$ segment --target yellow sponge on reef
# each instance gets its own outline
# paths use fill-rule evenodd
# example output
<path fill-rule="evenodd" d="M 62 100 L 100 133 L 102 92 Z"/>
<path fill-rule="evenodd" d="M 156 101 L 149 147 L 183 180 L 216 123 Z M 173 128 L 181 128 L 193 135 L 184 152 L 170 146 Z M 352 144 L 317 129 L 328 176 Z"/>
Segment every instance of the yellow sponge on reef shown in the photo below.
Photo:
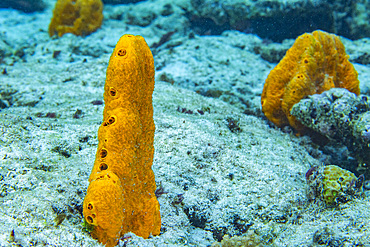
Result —
<path fill-rule="evenodd" d="M 123 189 L 119 178 L 112 172 L 104 171 L 95 175 L 88 189 L 85 201 L 83 210 L 87 223 L 95 227 L 92 233 L 93 237 L 98 239 L 102 242 L 107 244 L 107 246 L 114 245 L 116 244 L 116 240 L 121 236 L 123 222 L 125 213 L 122 209 L 124 207 L 123 194 Z"/>
<path fill-rule="evenodd" d="M 53 16 L 50 23 L 49 28 L 49 35 L 52 36 L 56 34 L 60 37 L 67 33 L 72 33 L 78 36 L 84 36 L 89 34 L 97 30 L 101 26 L 103 18 L 103 4 L 101 0 L 58 0 L 56 4 L 53 12 Z"/>
<path fill-rule="evenodd" d="M 124 35 L 119 40 L 111 56 L 107 70 L 104 95 L 105 105 L 103 116 L 103 122 L 98 131 L 99 142 L 94 165 L 89 179 L 90 183 L 83 205 L 83 215 L 88 224 L 94 226 L 91 235 L 107 246 L 115 246 L 124 233 L 131 232 L 146 239 L 151 235 L 159 235 L 161 226 L 160 207 L 155 194 L 156 187 L 154 174 L 151 168 L 153 161 L 154 151 L 153 147 L 155 127 L 153 117 L 152 95 L 154 88 L 154 61 L 150 49 L 142 36 Z"/>
<path fill-rule="evenodd" d="M 305 134 L 308 130 L 290 114 L 292 106 L 309 95 L 318 94 L 335 87 L 344 88 L 358 95 L 360 93 L 358 75 L 354 67 L 349 61 L 349 56 L 345 53 L 345 48 L 338 36 L 322 31 L 318 30 L 311 33 L 306 33 L 298 37 L 292 47 L 287 51 L 285 56 L 273 70 L 271 71 L 266 80 L 261 97 L 262 110 L 266 117 L 278 127 L 291 126 L 300 134 Z"/>

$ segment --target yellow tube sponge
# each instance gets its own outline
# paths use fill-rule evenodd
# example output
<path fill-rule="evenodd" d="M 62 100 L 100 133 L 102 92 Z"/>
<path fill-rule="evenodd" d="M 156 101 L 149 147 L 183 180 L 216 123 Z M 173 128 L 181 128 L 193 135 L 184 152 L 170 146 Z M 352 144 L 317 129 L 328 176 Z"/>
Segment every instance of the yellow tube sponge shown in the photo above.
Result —
<path fill-rule="evenodd" d="M 106 243 L 109 246 L 114 246 L 121 234 L 124 217 L 123 204 L 123 189 L 119 178 L 112 172 L 104 171 L 96 175 L 91 182 L 86 195 L 83 210 L 87 223 L 93 225 L 94 229 L 92 233 L 92 236 L 99 239 L 102 243 Z"/>
<path fill-rule="evenodd" d="M 111 56 L 107 70 L 104 96 L 105 104 L 103 115 L 103 122 L 98 131 L 99 142 L 94 165 L 89 179 L 90 183 L 84 202 L 83 213 L 86 221 L 95 227 L 91 235 L 107 246 L 114 246 L 122 235 L 130 231 L 141 237 L 147 238 L 151 235 L 159 235 L 161 226 L 160 207 L 155 194 L 156 186 L 153 172 L 151 168 L 153 160 L 154 150 L 153 144 L 155 127 L 153 117 L 152 95 L 154 88 L 154 63 L 152 54 L 143 37 L 126 34 L 120 38 Z"/>
<path fill-rule="evenodd" d="M 49 25 L 49 35 L 52 36 L 56 33 L 60 37 L 67 33 L 72 33 L 78 36 L 84 36 L 89 34 L 97 30 L 101 26 L 103 18 L 103 4 L 101 0 L 58 0 L 56 4 L 53 12 L 53 16 Z"/>
<path fill-rule="evenodd" d="M 293 45 L 287 52 L 285 56 L 279 63 L 270 73 L 266 79 L 261 97 L 262 110 L 267 118 L 272 122 L 279 127 L 289 125 L 293 127 L 297 132 L 302 133 L 306 131 L 304 126 L 297 121 L 290 113 L 293 105 L 309 95 L 315 94 L 319 94 L 334 87 L 345 88 L 356 94 L 360 94 L 358 75 L 352 64 L 348 60 L 349 56 L 345 52 L 344 46 L 340 40 L 336 35 L 320 31 L 315 31 L 312 33 L 306 33 L 298 37 Z"/>

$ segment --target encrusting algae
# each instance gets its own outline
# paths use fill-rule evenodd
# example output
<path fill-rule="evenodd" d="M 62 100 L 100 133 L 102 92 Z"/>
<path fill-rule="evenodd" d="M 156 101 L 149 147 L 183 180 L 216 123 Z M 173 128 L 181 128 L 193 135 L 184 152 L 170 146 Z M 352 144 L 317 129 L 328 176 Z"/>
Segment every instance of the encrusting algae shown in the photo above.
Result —
<path fill-rule="evenodd" d="M 154 63 L 152 54 L 143 37 L 126 34 L 120 38 L 111 56 L 107 70 L 104 96 L 105 104 L 103 115 L 103 122 L 99 129 L 98 134 L 99 143 L 95 162 L 89 179 L 90 183 L 83 205 L 83 214 L 87 223 L 94 226 L 91 235 L 107 246 L 115 246 L 123 234 L 130 232 L 147 239 L 150 235 L 159 235 L 161 226 L 160 207 L 155 194 L 156 187 L 154 174 L 151 168 L 154 154 L 154 134 L 155 128 L 153 117 L 152 95 L 154 88 Z"/>
<path fill-rule="evenodd" d="M 290 124 L 298 133 L 304 134 L 307 129 L 290 114 L 293 105 L 309 95 L 318 94 L 335 87 L 344 88 L 358 95 L 360 91 L 359 87 L 358 74 L 348 59 L 349 57 L 345 52 L 344 46 L 340 40 L 336 35 L 317 30 L 312 33 L 306 33 L 298 37 L 293 45 L 287 52 L 285 56 L 273 70 L 269 74 L 264 85 L 263 92 L 261 98 L 262 110 L 267 118 L 280 128 Z"/>

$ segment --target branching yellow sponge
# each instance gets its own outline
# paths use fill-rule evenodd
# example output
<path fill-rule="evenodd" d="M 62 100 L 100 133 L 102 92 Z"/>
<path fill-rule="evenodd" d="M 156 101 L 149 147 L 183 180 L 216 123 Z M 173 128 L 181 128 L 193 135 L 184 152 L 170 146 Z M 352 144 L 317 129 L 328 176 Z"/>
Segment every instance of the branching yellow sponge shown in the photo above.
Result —
<path fill-rule="evenodd" d="M 86 221 L 94 227 L 91 235 L 107 246 L 115 246 L 122 235 L 130 231 L 145 238 L 160 234 L 161 221 L 158 201 L 155 195 L 156 186 L 153 172 L 151 168 L 153 160 L 154 150 L 153 144 L 155 127 L 153 119 L 152 94 L 154 89 L 154 64 L 151 52 L 143 37 L 126 34 L 120 38 L 111 56 L 107 70 L 104 96 L 105 104 L 103 115 L 103 122 L 99 129 L 98 134 L 99 143 L 95 162 L 89 179 L 90 183 L 83 205 L 83 213 Z"/>

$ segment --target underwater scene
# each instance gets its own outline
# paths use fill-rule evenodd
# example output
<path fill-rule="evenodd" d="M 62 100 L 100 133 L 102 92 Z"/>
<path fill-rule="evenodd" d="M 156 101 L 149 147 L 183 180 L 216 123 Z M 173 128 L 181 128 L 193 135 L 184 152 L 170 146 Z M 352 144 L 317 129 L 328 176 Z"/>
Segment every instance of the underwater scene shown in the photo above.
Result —
<path fill-rule="evenodd" d="M 328 246 L 335 247 L 370 246 L 370 1 L 285 0 L 0 0 L 0 247 L 31 246 L 91 247 L 95 246 L 156 247 L 168 246 L 215 247 L 305 247 Z"/>

